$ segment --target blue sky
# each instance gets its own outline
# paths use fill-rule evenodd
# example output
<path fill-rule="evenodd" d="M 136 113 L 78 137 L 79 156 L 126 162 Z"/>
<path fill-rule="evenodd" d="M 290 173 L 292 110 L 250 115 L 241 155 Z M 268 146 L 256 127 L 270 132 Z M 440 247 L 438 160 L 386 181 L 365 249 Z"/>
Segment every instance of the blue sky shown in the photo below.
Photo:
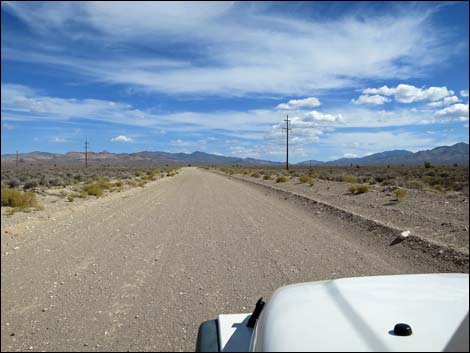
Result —
<path fill-rule="evenodd" d="M 1 77 L 1 153 L 25 152 L 37 150 L 62 153 L 83 148 L 85 139 L 91 142 L 92 151 L 130 152 L 153 150 L 176 152 L 204 151 L 210 153 L 284 161 L 282 122 L 288 113 L 292 123 L 290 158 L 293 162 L 309 159 L 324 160 L 365 155 L 391 149 L 419 150 L 468 141 L 469 2 L 277 2 L 273 3 L 201 2 L 114 2 L 4 2 L 2 6 Z"/>

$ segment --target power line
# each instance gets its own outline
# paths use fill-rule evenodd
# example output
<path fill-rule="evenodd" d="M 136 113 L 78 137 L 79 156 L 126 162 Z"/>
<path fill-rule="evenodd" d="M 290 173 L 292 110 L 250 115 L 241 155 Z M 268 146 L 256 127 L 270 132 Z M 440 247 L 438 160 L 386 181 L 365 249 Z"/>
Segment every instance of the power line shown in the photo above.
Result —
<path fill-rule="evenodd" d="M 286 170 L 290 169 L 289 168 L 288 155 L 289 157 L 289 131 L 293 129 L 289 128 L 289 124 L 290 120 L 288 119 L 288 115 L 286 115 L 286 119 L 284 120 L 286 123 L 286 128 L 282 128 L 283 132 L 285 129 L 286 133 Z"/>

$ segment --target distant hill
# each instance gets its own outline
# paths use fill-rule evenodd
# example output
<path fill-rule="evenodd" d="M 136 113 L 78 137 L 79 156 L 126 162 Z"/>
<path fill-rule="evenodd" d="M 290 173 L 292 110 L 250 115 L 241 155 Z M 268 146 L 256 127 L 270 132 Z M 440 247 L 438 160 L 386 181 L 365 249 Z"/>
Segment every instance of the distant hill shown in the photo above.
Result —
<path fill-rule="evenodd" d="M 326 163 L 326 162 L 319 161 L 315 160 L 307 160 L 298 163 L 295 165 L 302 166 L 311 166 L 322 165 Z"/>
<path fill-rule="evenodd" d="M 241 165 L 245 166 L 262 165 L 267 165 L 271 166 L 284 165 L 281 163 L 250 158 L 228 157 L 197 151 L 192 153 L 174 153 L 155 151 L 146 151 L 134 153 L 112 153 L 104 151 L 102 152 L 88 152 L 88 161 L 90 165 L 126 165 L 137 166 L 160 165 Z M 83 164 L 85 160 L 85 152 L 70 152 L 63 154 L 57 154 L 42 152 L 19 153 L 19 163 L 26 164 L 61 165 L 68 166 Z M 7 154 L 1 156 L 2 164 L 11 164 L 16 162 L 16 154 Z"/>
<path fill-rule="evenodd" d="M 447 165 L 456 163 L 460 165 L 469 165 L 469 145 L 466 143 L 458 143 L 452 146 L 442 146 L 429 150 L 420 151 L 415 153 L 405 150 L 397 150 L 381 152 L 360 158 L 343 158 L 336 160 L 323 163 L 325 165 L 348 165 L 352 164 L 365 165 L 422 165 L 426 161 L 436 165 Z M 298 163 L 298 165 L 309 165 L 310 161 L 306 161 L 304 162 Z"/>
<path fill-rule="evenodd" d="M 191 153 L 173 153 L 157 151 L 145 151 L 134 153 L 112 153 L 105 151 L 101 152 L 88 152 L 89 165 L 126 165 L 137 166 L 160 165 L 230 165 L 253 166 L 257 165 L 276 166 L 284 166 L 283 162 L 275 162 L 250 158 L 228 157 L 198 151 Z M 313 160 L 308 160 L 296 164 L 300 166 L 333 165 L 348 165 L 352 164 L 365 165 L 422 165 L 426 161 L 436 165 L 456 164 L 469 165 L 469 145 L 465 143 L 459 143 L 452 146 L 442 146 L 429 150 L 420 151 L 415 153 L 404 150 L 385 151 L 360 158 L 342 158 L 334 161 L 324 162 Z M 66 165 L 84 164 L 85 156 L 84 152 L 70 152 L 63 154 L 58 154 L 34 151 L 29 153 L 19 154 L 19 162 L 25 164 Z M 1 155 L 1 162 L 7 164 L 15 163 L 16 155 L 12 154 Z"/>

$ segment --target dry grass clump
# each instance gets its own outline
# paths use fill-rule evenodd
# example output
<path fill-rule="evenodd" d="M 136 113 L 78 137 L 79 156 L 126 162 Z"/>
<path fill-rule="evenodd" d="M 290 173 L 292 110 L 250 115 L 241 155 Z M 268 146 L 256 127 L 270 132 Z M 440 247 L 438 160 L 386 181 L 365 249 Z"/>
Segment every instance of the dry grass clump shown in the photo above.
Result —
<path fill-rule="evenodd" d="M 309 175 L 300 175 L 302 176 L 298 177 L 300 183 L 307 183 L 311 184 L 312 183 L 313 185 L 313 180 L 311 176 Z"/>
<path fill-rule="evenodd" d="M 102 196 L 104 192 L 104 188 L 100 185 L 97 183 L 91 183 L 83 185 L 83 191 L 88 195 L 96 196 L 97 197 Z"/>
<path fill-rule="evenodd" d="M 370 191 L 370 189 L 368 185 L 353 185 L 348 188 L 348 191 L 353 194 L 360 194 L 365 193 Z"/>
<path fill-rule="evenodd" d="M 11 207 L 12 208 L 10 212 L 11 214 L 17 211 L 22 211 L 26 212 L 30 211 L 30 208 L 41 208 L 36 198 L 36 195 L 32 192 L 24 192 L 13 189 L 2 188 L 1 191 L 1 206 Z"/>
<path fill-rule="evenodd" d="M 341 176 L 343 177 L 341 178 L 343 182 L 354 183 L 358 183 L 358 178 L 354 176 L 346 175 L 345 176 Z"/>
<path fill-rule="evenodd" d="M 404 189 L 397 189 L 393 191 L 393 192 L 395 196 L 397 201 L 401 201 L 402 200 L 408 195 L 408 191 Z"/>
<path fill-rule="evenodd" d="M 286 176 L 283 175 L 279 176 L 276 178 L 276 183 L 279 183 L 286 182 L 290 179 Z"/>

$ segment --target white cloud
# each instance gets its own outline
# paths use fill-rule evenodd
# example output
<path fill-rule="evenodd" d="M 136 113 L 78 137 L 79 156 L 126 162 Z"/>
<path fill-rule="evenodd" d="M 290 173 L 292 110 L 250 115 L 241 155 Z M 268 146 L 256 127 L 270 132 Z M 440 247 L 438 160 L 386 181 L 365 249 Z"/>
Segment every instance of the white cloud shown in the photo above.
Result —
<path fill-rule="evenodd" d="M 342 115 L 340 114 L 329 114 L 323 113 L 316 111 L 312 111 L 307 113 L 304 115 L 304 121 L 308 122 L 323 123 L 338 123 L 342 121 Z"/>
<path fill-rule="evenodd" d="M 136 89 L 169 93 L 233 95 L 246 95 L 252 93 L 265 93 L 310 95 L 323 89 L 347 87 L 366 79 L 405 79 L 422 75 L 423 70 L 445 60 L 456 51 L 459 43 L 448 40 L 447 36 L 431 19 L 432 10 L 391 11 L 388 15 L 365 17 L 352 14 L 331 19 L 315 20 L 290 16 L 274 11 L 265 11 L 251 4 L 216 2 L 205 3 L 151 2 L 134 3 L 126 2 L 107 3 L 103 2 L 49 3 L 11 2 L 4 8 L 30 26 L 37 38 L 28 43 L 11 39 L 2 40 L 2 60 L 31 61 L 52 65 L 101 82 L 129 85 Z M 138 53 L 146 46 L 152 54 L 158 51 L 159 43 L 189 47 L 194 54 L 187 62 L 181 62 L 171 57 L 156 58 L 154 63 L 126 55 L 108 55 L 115 49 L 125 48 L 127 53 Z M 89 49 L 76 55 L 64 53 L 62 41 L 71 41 Z"/>
<path fill-rule="evenodd" d="M 363 90 L 363 94 L 381 94 L 387 96 L 394 96 L 395 100 L 401 103 L 411 103 L 426 100 L 433 101 L 437 101 L 446 97 L 454 95 L 453 91 L 447 89 L 447 87 L 433 87 L 425 88 L 421 89 L 412 85 L 404 84 L 399 84 L 398 86 L 389 88 L 388 86 L 384 86 L 380 88 L 368 88 Z"/>
<path fill-rule="evenodd" d="M 319 106 L 320 106 L 320 102 L 318 98 L 312 97 L 308 98 L 299 100 L 289 100 L 288 103 L 284 103 L 280 104 L 275 109 L 286 110 L 302 109 L 309 108 L 313 108 Z"/>
<path fill-rule="evenodd" d="M 134 139 L 123 135 L 120 135 L 111 139 L 112 142 L 118 142 L 131 143 L 135 141 Z"/>
<path fill-rule="evenodd" d="M 357 100 L 353 99 L 352 98 L 352 102 L 355 104 L 364 104 L 381 105 L 387 102 L 390 102 L 390 99 L 383 96 L 377 95 L 361 95 Z"/>
<path fill-rule="evenodd" d="M 465 104 L 459 103 L 440 110 L 435 113 L 435 116 L 439 118 L 462 121 L 468 121 L 469 119 L 469 103 Z"/>
<path fill-rule="evenodd" d="M 354 153 L 344 153 L 343 156 L 345 158 L 354 158 L 358 157 L 358 155 Z"/>
<path fill-rule="evenodd" d="M 445 98 L 439 101 L 433 102 L 426 104 L 430 107 L 441 107 L 456 103 L 460 101 L 460 99 L 456 96 L 455 95 L 453 96 L 445 97 Z"/>
<path fill-rule="evenodd" d="M 50 139 L 49 138 L 49 142 L 56 143 L 66 143 L 69 141 L 67 140 L 63 137 L 54 137 Z"/>
<path fill-rule="evenodd" d="M 462 97 L 467 97 L 468 99 L 469 95 L 469 91 L 467 90 L 462 90 L 461 89 L 460 94 Z"/>

